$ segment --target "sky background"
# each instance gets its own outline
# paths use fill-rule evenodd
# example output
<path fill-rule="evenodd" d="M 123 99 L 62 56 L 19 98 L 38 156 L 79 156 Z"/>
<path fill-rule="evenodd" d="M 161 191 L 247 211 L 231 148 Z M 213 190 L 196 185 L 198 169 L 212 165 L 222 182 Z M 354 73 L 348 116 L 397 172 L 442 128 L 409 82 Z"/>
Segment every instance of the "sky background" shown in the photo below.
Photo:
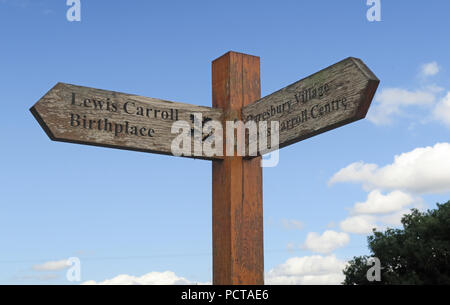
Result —
<path fill-rule="evenodd" d="M 68 257 L 81 259 L 81 283 L 209 283 L 212 275 L 211 224 L 211 162 L 135 152 L 54 142 L 50 141 L 28 109 L 58 82 L 62 82 L 206 106 L 211 106 L 211 61 L 230 50 L 260 56 L 262 97 L 349 56 L 361 58 L 382 81 L 367 118 L 282 149 L 278 166 L 264 169 L 264 238 L 266 282 L 287 284 L 340 283 L 343 279 L 341 270 L 352 257 L 369 253 L 366 240 L 371 228 L 398 227 L 401 215 L 411 208 L 427 209 L 450 200 L 450 42 L 448 38 L 450 2 L 445 0 L 413 1 L 381 1 L 381 22 L 369 22 L 365 16 L 369 7 L 364 0 L 338 1 L 327 0 L 283 1 L 131 1 L 81 0 L 81 22 L 70 22 L 65 18 L 68 7 L 65 0 L 0 0 L 0 276 L 0 284 L 74 284 L 66 279 Z"/>

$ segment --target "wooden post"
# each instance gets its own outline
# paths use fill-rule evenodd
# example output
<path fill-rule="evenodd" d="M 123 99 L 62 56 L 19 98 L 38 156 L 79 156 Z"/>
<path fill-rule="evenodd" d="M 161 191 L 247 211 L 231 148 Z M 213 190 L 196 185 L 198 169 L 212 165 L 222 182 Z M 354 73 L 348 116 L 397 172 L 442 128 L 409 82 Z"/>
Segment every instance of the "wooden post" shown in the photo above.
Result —
<path fill-rule="evenodd" d="M 226 156 L 223 160 L 213 161 L 212 170 L 212 202 L 213 250 L 213 285 L 259 285 L 264 284 L 263 218 L 262 193 L 262 169 L 260 165 L 261 157 L 246 159 L 236 156 L 232 157 Z M 212 69 L 213 107 L 223 109 L 224 120 L 241 120 L 241 111 L 243 107 L 252 103 L 260 98 L 260 62 L 259 57 L 233 52 L 229 52 L 212 62 Z M 224 124 L 224 134 L 226 125 Z M 224 150 L 226 145 L 224 140 Z"/>

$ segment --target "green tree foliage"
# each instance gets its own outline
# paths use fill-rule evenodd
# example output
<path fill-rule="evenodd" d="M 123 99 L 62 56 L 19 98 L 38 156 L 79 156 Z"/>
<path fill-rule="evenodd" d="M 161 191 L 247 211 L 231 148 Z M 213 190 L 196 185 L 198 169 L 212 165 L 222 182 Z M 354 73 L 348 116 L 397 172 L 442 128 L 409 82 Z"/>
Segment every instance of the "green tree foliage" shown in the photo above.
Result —
<path fill-rule="evenodd" d="M 416 285 L 429 284 L 450 284 L 450 201 L 444 204 L 437 204 L 437 209 L 423 212 L 413 209 L 410 214 L 404 216 L 401 221 L 404 229 L 388 229 L 384 232 L 375 231 L 368 238 L 369 249 L 373 255 L 367 256 L 354 257 L 343 271 L 345 276 L 344 285 L 383 284 L 412 284 Z M 381 263 L 381 282 L 369 282 L 366 277 L 367 271 L 374 265 L 366 263 L 372 257 L 377 257 Z"/>

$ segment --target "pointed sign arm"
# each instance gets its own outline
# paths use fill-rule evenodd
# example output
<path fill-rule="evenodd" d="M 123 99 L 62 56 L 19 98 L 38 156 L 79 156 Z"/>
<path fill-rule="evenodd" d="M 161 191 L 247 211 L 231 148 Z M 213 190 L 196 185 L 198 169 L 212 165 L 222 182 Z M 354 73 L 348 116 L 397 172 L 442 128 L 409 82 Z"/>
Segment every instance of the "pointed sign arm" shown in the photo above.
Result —
<path fill-rule="evenodd" d="M 35 104 L 30 110 L 51 140 L 121 149 L 162 154 L 173 155 L 172 146 L 173 140 L 181 133 L 177 132 L 172 133 L 172 125 L 179 121 L 183 121 L 190 125 L 185 137 L 191 144 L 189 148 L 190 155 L 184 156 L 202 159 L 222 159 L 222 156 L 208 156 L 201 152 L 194 156 L 194 133 L 193 114 L 200 115 L 204 121 L 214 120 L 222 121 L 222 110 L 215 108 L 168 101 L 152 98 L 61 83 L 58 83 Z M 203 136 L 201 129 L 199 136 Z"/>
<path fill-rule="evenodd" d="M 258 125 L 262 122 L 267 122 L 269 131 L 273 127 L 272 122 L 277 122 L 279 126 L 279 148 L 281 148 L 319 134 L 361 119 L 365 117 L 380 81 L 370 69 L 358 58 L 350 57 L 346 59 L 296 82 L 245 107 L 242 111 L 242 116 L 246 122 L 253 121 Z M 265 153 L 278 149 L 269 145 Z M 266 143 L 271 143 L 269 135 Z"/>

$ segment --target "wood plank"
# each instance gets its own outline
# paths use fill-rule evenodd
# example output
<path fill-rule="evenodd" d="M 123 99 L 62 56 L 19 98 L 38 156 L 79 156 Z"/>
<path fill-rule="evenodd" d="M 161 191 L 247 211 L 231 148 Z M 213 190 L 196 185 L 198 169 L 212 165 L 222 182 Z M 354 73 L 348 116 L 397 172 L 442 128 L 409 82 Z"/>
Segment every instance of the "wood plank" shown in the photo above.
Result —
<path fill-rule="evenodd" d="M 264 284 L 263 218 L 262 193 L 262 169 L 260 165 L 261 158 L 246 159 L 236 156 L 228 156 L 220 161 L 213 161 L 212 169 L 213 185 L 212 183 L 213 214 L 213 285 L 237 285 Z M 241 108 L 260 98 L 260 66 L 258 57 L 233 52 L 229 52 L 213 62 L 212 67 L 213 97 L 213 107 L 222 108 L 224 113 L 224 120 L 241 120 Z"/>
<path fill-rule="evenodd" d="M 378 77 L 359 59 L 350 57 L 342 61 L 292 84 L 245 107 L 242 112 L 242 116 L 245 122 L 252 121 L 257 122 L 266 121 L 269 128 L 272 121 L 279 121 L 279 147 L 281 148 L 316 135 L 361 119 L 365 117 L 379 83 Z M 270 145 L 270 136 L 266 142 Z M 266 152 L 274 150 L 274 148 L 270 148 Z"/>
<path fill-rule="evenodd" d="M 203 120 L 208 119 L 222 121 L 222 110 L 212 108 L 168 101 L 117 92 L 78 86 L 62 83 L 58 83 L 30 109 L 35 117 L 52 140 L 138 151 L 162 154 L 172 155 L 171 147 L 172 141 L 177 135 L 171 133 L 172 124 L 178 120 L 184 120 L 193 126 L 191 115 L 195 113 L 202 113 Z M 203 154 L 191 157 L 205 159 L 222 159 L 221 156 L 208 157 Z M 192 154 L 194 144 L 192 135 Z"/>

